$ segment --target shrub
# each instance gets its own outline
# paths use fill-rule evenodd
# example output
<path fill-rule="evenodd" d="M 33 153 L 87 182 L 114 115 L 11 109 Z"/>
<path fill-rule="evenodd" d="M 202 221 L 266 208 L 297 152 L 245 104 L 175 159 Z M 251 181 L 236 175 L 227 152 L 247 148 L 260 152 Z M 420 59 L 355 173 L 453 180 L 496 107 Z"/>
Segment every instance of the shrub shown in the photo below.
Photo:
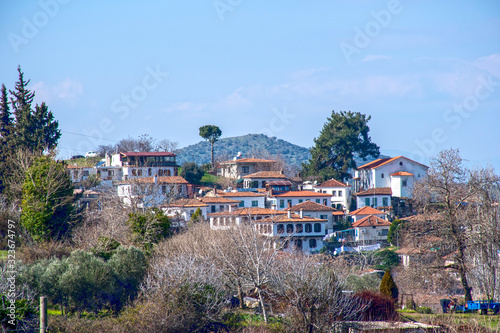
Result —
<path fill-rule="evenodd" d="M 397 302 L 399 294 L 398 288 L 394 281 L 390 272 L 390 270 L 386 270 L 380 284 L 380 291 L 382 294 L 392 298 L 395 302 Z"/>
<path fill-rule="evenodd" d="M 431 308 L 430 307 L 420 306 L 416 308 L 416 312 L 423 314 L 432 314 L 433 312 Z"/>
<path fill-rule="evenodd" d="M 363 291 L 363 292 L 355 294 L 355 297 L 359 299 L 364 306 L 362 309 L 361 314 L 359 319 L 365 321 L 393 321 L 398 319 L 398 315 L 395 308 L 394 302 L 392 298 L 382 294 L 370 291 Z"/>

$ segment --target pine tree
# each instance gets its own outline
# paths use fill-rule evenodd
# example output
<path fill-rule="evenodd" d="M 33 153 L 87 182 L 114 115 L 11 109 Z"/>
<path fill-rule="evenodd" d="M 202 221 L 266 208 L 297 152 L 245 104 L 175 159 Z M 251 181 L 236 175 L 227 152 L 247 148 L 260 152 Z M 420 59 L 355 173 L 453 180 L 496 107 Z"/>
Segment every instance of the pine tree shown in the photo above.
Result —
<path fill-rule="evenodd" d="M 0 104 L 0 194 L 4 191 L 5 187 L 4 182 L 4 178 L 8 171 L 7 159 L 12 147 L 11 137 L 13 122 L 9 106 L 7 91 L 6 87 L 3 83 L 2 86 Z"/>
<path fill-rule="evenodd" d="M 385 295 L 390 297 L 396 302 L 397 302 L 399 294 L 398 288 L 394 281 L 390 272 L 390 270 L 386 270 L 380 284 L 380 292 Z"/>

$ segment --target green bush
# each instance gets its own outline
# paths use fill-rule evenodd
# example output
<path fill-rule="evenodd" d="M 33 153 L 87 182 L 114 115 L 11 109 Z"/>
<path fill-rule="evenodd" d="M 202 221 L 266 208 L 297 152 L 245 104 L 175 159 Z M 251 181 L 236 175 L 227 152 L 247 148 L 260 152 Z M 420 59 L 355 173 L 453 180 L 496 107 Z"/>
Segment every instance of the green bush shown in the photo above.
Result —
<path fill-rule="evenodd" d="M 416 308 L 416 312 L 423 314 L 432 314 L 433 312 L 431 308 L 430 307 L 420 306 Z"/>

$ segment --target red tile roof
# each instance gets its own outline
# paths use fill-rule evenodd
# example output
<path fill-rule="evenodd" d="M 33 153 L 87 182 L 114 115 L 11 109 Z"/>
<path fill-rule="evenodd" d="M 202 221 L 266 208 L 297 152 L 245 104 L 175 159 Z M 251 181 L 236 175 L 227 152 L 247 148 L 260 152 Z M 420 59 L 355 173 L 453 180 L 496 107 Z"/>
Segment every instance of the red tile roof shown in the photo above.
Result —
<path fill-rule="evenodd" d="M 286 211 L 290 210 L 291 211 L 301 211 L 299 210 L 308 211 L 334 211 L 336 210 L 331 207 L 314 202 L 310 201 L 306 201 L 301 203 L 300 203 L 289 208 L 283 209 Z"/>
<path fill-rule="evenodd" d="M 200 201 L 199 199 L 195 198 L 193 199 L 179 199 L 172 202 L 167 206 L 171 207 L 207 207 L 208 205 Z"/>
<path fill-rule="evenodd" d="M 221 162 L 220 164 L 225 164 L 244 163 L 275 163 L 278 161 L 272 160 L 263 159 L 251 158 L 242 158 L 240 159 L 234 160 Z"/>
<path fill-rule="evenodd" d="M 290 191 L 279 194 L 274 195 L 274 197 L 326 197 L 331 197 L 331 195 L 330 194 L 322 193 L 311 191 L 304 190 L 302 191 Z"/>
<path fill-rule="evenodd" d="M 120 154 L 124 155 L 125 156 L 156 156 L 167 157 L 176 156 L 176 154 L 169 152 L 121 152 Z"/>
<path fill-rule="evenodd" d="M 390 187 L 379 187 L 381 188 L 376 188 L 368 189 L 368 190 L 357 193 L 356 196 L 360 196 L 379 195 L 392 195 L 392 191 Z"/>
<path fill-rule="evenodd" d="M 361 169 L 374 169 L 379 167 L 385 164 L 389 163 L 398 159 L 403 158 L 414 163 L 421 165 L 427 168 L 429 168 L 427 166 L 412 160 L 403 156 L 396 156 L 398 157 L 388 158 L 378 159 L 363 165 L 357 168 L 358 170 Z"/>
<path fill-rule="evenodd" d="M 283 174 L 277 171 L 261 171 L 248 175 L 241 177 L 247 179 L 256 178 L 266 178 L 283 179 L 287 179 L 287 177 Z"/>
<path fill-rule="evenodd" d="M 285 214 L 272 217 L 260 220 L 257 220 L 253 222 L 276 223 L 299 222 L 324 222 L 328 221 L 324 219 L 320 219 L 312 217 L 307 217 L 305 216 L 301 218 L 300 215 L 291 213 L 291 217 L 288 217 L 288 214 Z"/>
<path fill-rule="evenodd" d="M 381 226 L 390 226 L 391 222 L 373 215 L 369 215 L 353 223 L 352 222 L 352 227 L 362 227 Z"/>
<path fill-rule="evenodd" d="M 385 214 L 385 213 L 381 211 L 368 206 L 364 206 L 366 207 L 363 207 L 354 211 L 350 212 L 349 215 L 378 215 Z"/>
<path fill-rule="evenodd" d="M 395 173 L 394 173 L 389 176 L 414 176 L 413 174 L 405 171 L 400 171 Z"/>
<path fill-rule="evenodd" d="M 239 204 L 240 202 L 240 201 L 227 198 L 217 197 L 203 197 L 198 199 L 205 203 L 220 203 L 235 204 Z"/>
<path fill-rule="evenodd" d="M 291 186 L 292 184 L 292 182 L 288 181 L 268 181 L 267 184 L 271 186 Z"/>
<path fill-rule="evenodd" d="M 347 187 L 350 186 L 339 181 L 332 179 L 331 179 L 324 182 L 319 185 L 315 186 L 318 187 Z"/>

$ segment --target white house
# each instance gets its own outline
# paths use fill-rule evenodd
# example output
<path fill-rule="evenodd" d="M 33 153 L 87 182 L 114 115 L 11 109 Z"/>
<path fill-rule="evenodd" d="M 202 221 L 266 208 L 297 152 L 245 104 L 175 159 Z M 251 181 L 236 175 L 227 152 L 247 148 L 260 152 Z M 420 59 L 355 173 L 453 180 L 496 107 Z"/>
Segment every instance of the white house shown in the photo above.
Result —
<path fill-rule="evenodd" d="M 69 173 L 72 183 L 76 184 L 88 179 L 89 176 L 98 174 L 97 173 L 97 169 L 94 167 L 81 167 L 76 165 L 70 164 L 69 163 L 66 167 L 68 173 Z"/>
<path fill-rule="evenodd" d="M 301 211 L 304 217 L 312 217 L 328 221 L 326 224 L 327 233 L 333 232 L 333 228 L 336 223 L 334 220 L 333 212 L 336 212 L 336 210 L 329 206 L 318 203 L 311 201 L 307 201 L 300 203 L 293 206 L 284 210 L 289 211 L 300 214 Z"/>
<path fill-rule="evenodd" d="M 208 214 L 210 221 L 210 225 L 212 229 L 227 229 L 233 225 L 237 225 L 254 220 L 260 220 L 277 216 L 287 214 L 286 212 L 282 211 L 278 211 L 266 208 L 252 207 L 247 208 L 239 208 L 235 210 L 229 210 L 212 213 Z"/>
<path fill-rule="evenodd" d="M 118 195 L 123 202 L 130 205 L 134 204 L 140 207 L 154 207 L 162 205 L 174 198 L 187 197 L 187 188 L 188 182 L 183 178 L 179 176 L 163 177 L 153 176 L 155 177 L 145 177 L 116 182 L 117 192 Z"/>
<path fill-rule="evenodd" d="M 238 192 L 240 191 L 222 192 L 220 191 L 216 193 L 221 197 L 235 200 L 239 202 L 238 208 L 249 207 L 254 207 L 265 208 L 265 194 L 247 191 Z"/>
<path fill-rule="evenodd" d="M 106 167 L 112 166 L 121 168 L 123 180 L 145 177 L 152 177 L 156 175 L 159 177 L 178 176 L 178 170 L 179 166 L 176 163 L 176 154 L 169 152 L 124 152 L 115 154 L 110 157 L 106 155 Z"/>
<path fill-rule="evenodd" d="M 352 227 L 355 231 L 355 241 L 363 243 L 363 245 L 368 244 L 372 244 L 377 243 L 381 241 L 386 241 L 389 229 L 391 222 L 374 215 L 369 215 L 353 223 Z"/>
<path fill-rule="evenodd" d="M 285 175 L 280 172 L 276 171 L 260 171 L 255 173 L 241 177 L 244 179 L 243 186 L 245 188 L 266 188 L 266 185 L 273 181 L 286 181 L 289 179 Z"/>
<path fill-rule="evenodd" d="M 426 175 L 428 167 L 403 156 L 397 156 L 399 157 L 378 159 L 361 166 L 355 171 L 354 186 L 355 192 L 360 192 L 364 190 L 375 188 L 384 188 L 390 187 L 392 191 L 392 196 L 399 197 L 411 198 L 414 183 L 422 178 Z"/>
<path fill-rule="evenodd" d="M 206 196 L 198 199 L 202 202 L 208 205 L 208 213 L 212 213 L 228 211 L 232 211 L 236 210 L 240 203 L 240 200 L 235 200 L 227 198 L 216 196 L 212 197 Z"/>
<path fill-rule="evenodd" d="M 348 185 L 333 179 L 324 182 L 318 185 L 314 186 L 314 190 L 317 192 L 331 194 L 331 201 L 332 207 L 336 207 L 338 209 L 349 209 L 351 201 L 351 187 Z"/>
<path fill-rule="evenodd" d="M 291 207 L 300 203 L 307 201 L 311 201 L 325 205 L 331 207 L 331 194 L 321 193 L 313 191 L 289 191 L 284 193 L 274 194 L 268 199 L 270 203 L 271 208 L 278 210 L 282 210 L 286 208 Z"/>
<path fill-rule="evenodd" d="M 182 198 L 171 202 L 167 205 L 163 205 L 162 208 L 166 215 L 180 218 L 186 221 L 190 220 L 192 216 L 196 211 L 199 208 L 203 217 L 206 219 L 208 215 L 208 209 L 209 205 L 196 198 L 190 199 L 186 198 Z"/>
<path fill-rule="evenodd" d="M 275 166 L 277 162 L 273 160 L 262 159 L 252 158 L 235 158 L 235 160 L 227 161 L 219 163 L 218 174 L 220 176 L 235 179 L 240 179 L 244 176 L 249 175 L 255 173 L 259 171 L 271 171 Z"/>
<path fill-rule="evenodd" d="M 349 216 L 353 217 L 352 218 L 353 222 L 355 222 L 364 218 L 371 215 L 385 219 L 387 218 L 387 214 L 385 212 L 366 206 L 364 207 L 356 210 L 349 213 Z"/>
<path fill-rule="evenodd" d="M 357 208 L 362 208 L 366 206 L 375 208 L 380 207 L 386 208 L 392 206 L 391 198 L 392 194 L 392 189 L 389 187 L 380 187 L 378 188 L 374 188 L 364 191 L 360 192 L 356 194 L 356 198 Z"/>

